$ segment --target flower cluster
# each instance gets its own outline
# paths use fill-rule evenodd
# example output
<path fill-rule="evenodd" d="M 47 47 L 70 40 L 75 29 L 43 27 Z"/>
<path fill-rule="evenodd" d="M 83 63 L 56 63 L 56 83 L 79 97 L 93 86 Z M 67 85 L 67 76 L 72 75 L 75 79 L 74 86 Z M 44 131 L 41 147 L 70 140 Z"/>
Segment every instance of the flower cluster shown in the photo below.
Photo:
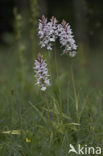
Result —
<path fill-rule="evenodd" d="M 74 57 L 76 55 L 76 51 L 77 47 L 75 43 L 75 41 L 72 34 L 73 34 L 69 24 L 68 25 L 64 19 L 61 24 L 58 25 L 58 30 L 60 39 L 60 43 L 63 48 L 64 46 L 64 49 L 63 54 L 67 54 L 69 51 L 69 56 Z"/>
<path fill-rule="evenodd" d="M 40 40 L 41 49 L 43 47 L 47 47 L 47 50 L 52 50 L 53 42 L 55 42 L 56 39 L 58 35 L 57 25 L 57 21 L 55 17 L 53 16 L 50 20 L 50 22 L 47 22 L 47 18 L 45 18 L 44 14 L 42 17 L 42 20 L 39 20 L 39 29 L 38 34 L 40 38 L 41 42 Z"/>
<path fill-rule="evenodd" d="M 61 47 L 64 47 L 63 54 L 69 54 L 69 56 L 74 57 L 76 54 L 77 47 L 75 42 L 73 34 L 69 24 L 64 20 L 63 20 L 61 24 L 58 24 L 57 20 L 53 15 L 52 17 L 49 22 L 48 22 L 46 17 L 43 14 L 42 19 L 39 20 L 39 29 L 38 33 L 40 40 L 40 44 L 41 48 L 46 47 L 48 51 L 53 49 L 53 44 L 56 40 L 58 37 L 61 45 Z M 41 55 L 40 53 L 39 53 L 37 58 L 34 63 L 35 65 L 34 70 L 35 74 L 34 76 L 36 79 L 36 85 L 39 85 L 42 91 L 45 91 L 47 88 L 47 86 L 50 86 L 50 82 L 48 72 L 47 65 L 45 61 Z"/>
<path fill-rule="evenodd" d="M 61 24 L 59 24 L 57 23 L 57 19 L 53 16 L 50 20 L 50 22 L 47 22 L 47 17 L 46 19 L 44 15 L 42 16 L 42 20 L 39 20 L 39 30 L 38 34 L 40 38 L 40 42 L 41 48 L 43 47 L 47 47 L 47 50 L 52 50 L 53 42 L 55 42 L 57 38 L 58 37 L 59 37 L 60 43 L 63 48 L 64 46 L 63 54 L 68 54 L 69 52 L 69 56 L 74 57 L 76 55 L 76 51 L 77 47 L 75 41 L 73 37 L 73 34 L 69 24 L 64 20 L 63 20 Z"/>
<path fill-rule="evenodd" d="M 47 86 L 50 86 L 50 82 L 48 77 L 51 75 L 48 75 L 48 71 L 46 61 L 45 63 L 45 59 L 44 61 L 43 58 L 40 53 L 39 53 L 37 58 L 34 63 L 35 64 L 34 71 L 35 73 L 34 78 L 35 76 L 37 83 L 36 81 L 36 85 L 39 85 L 40 86 L 42 91 L 45 91 Z"/>

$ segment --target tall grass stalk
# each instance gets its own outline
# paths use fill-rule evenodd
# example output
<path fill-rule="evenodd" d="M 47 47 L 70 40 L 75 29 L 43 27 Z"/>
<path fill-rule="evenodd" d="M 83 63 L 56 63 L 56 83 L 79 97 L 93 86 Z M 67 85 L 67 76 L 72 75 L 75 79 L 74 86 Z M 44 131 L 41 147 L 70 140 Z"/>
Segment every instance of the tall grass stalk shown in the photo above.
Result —
<path fill-rule="evenodd" d="M 23 42 L 23 37 L 22 33 L 23 25 L 24 25 L 22 15 L 18 13 L 18 11 L 15 7 L 14 10 L 13 9 L 15 20 L 14 25 L 16 38 L 17 44 L 17 52 L 19 59 L 20 63 L 20 67 L 19 72 L 20 70 L 21 84 L 21 89 L 23 89 L 25 85 L 25 79 L 27 71 L 26 59 L 24 53 L 26 49 L 26 48 Z"/>

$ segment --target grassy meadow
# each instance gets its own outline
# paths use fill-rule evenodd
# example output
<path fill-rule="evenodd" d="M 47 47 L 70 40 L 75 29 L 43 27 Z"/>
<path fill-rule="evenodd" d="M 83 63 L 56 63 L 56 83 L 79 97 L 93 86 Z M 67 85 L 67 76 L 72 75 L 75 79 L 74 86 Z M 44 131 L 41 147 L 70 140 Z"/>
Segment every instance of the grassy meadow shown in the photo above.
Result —
<path fill-rule="evenodd" d="M 25 57 L 24 67 L 20 63 L 20 59 L 16 49 L 12 46 L 6 47 L 1 46 L 0 51 L 0 117 L 0 155 L 3 156 L 42 156 L 59 156 L 68 155 L 69 143 L 76 145 L 77 143 L 90 145 L 95 146 L 102 146 L 103 142 L 103 137 L 102 139 L 103 131 L 103 112 L 103 95 L 102 84 L 103 86 L 102 77 L 102 67 L 103 65 L 101 53 L 95 53 L 92 57 L 92 52 L 88 57 L 88 51 L 83 63 L 79 57 L 79 50 L 76 58 L 70 59 L 65 56 L 57 56 L 58 67 L 58 77 L 56 76 L 55 67 L 53 56 L 49 60 L 49 65 L 51 66 L 52 78 L 52 86 L 45 92 L 40 91 L 40 89 L 35 86 L 34 77 L 32 52 L 25 51 L 23 54 Z M 75 82 L 78 101 L 79 109 L 78 108 L 79 116 L 79 125 L 76 117 L 75 100 L 73 89 L 71 72 L 70 68 L 71 60 L 72 62 Z M 48 106 L 49 108 L 49 117 L 48 114 Z M 38 53 L 35 50 L 34 53 Z"/>
<path fill-rule="evenodd" d="M 20 31 L 21 30 L 17 29 L 17 36 L 15 40 L 14 35 L 9 34 L 5 36 L 5 40 L 6 44 L 0 46 L 0 156 L 61 156 L 76 155 L 72 153 L 68 154 L 70 144 L 76 146 L 77 144 L 86 145 L 94 147 L 98 146 L 101 147 L 103 146 L 103 71 L 102 73 L 103 62 L 102 58 L 103 58 L 102 48 L 92 48 L 86 49 L 83 45 L 79 43 L 78 46 L 77 56 L 73 58 L 70 58 L 65 55 L 61 56 L 61 49 L 57 42 L 56 51 L 56 60 L 54 55 L 54 51 L 48 52 L 44 49 L 41 50 L 39 46 L 38 40 L 33 40 L 28 37 L 30 32 L 22 36 Z M 48 63 L 48 67 L 50 75 L 51 86 L 44 92 L 41 91 L 40 88 L 35 85 L 34 73 L 33 68 L 34 64 L 34 60 L 36 57 L 38 52 L 41 52 Z M 23 30 L 25 33 L 26 31 L 24 28 Z"/>

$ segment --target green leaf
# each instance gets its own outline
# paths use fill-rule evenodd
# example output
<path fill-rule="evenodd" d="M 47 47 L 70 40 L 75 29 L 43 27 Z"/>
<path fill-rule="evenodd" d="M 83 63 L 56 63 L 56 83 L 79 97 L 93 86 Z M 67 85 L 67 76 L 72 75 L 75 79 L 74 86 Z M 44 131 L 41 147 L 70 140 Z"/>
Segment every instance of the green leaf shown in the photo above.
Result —
<path fill-rule="evenodd" d="M 38 108 L 29 101 L 28 103 L 31 105 L 34 110 L 38 113 L 42 120 L 46 123 L 46 120 L 43 116 L 43 115 Z"/>

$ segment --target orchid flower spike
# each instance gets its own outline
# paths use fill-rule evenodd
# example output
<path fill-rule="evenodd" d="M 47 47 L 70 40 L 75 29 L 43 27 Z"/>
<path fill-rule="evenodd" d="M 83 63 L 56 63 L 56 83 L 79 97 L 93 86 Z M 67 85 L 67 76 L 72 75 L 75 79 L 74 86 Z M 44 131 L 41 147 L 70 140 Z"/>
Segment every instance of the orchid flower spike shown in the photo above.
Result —
<path fill-rule="evenodd" d="M 50 20 L 50 22 L 47 22 L 47 17 L 46 19 L 44 15 L 43 15 L 41 20 L 39 20 L 39 28 L 37 29 L 39 29 L 38 33 L 40 40 L 40 44 L 41 48 L 46 47 L 48 51 L 49 50 L 53 50 L 52 49 L 53 44 L 58 36 L 58 27 L 56 18 L 53 16 L 52 17 Z"/>
<path fill-rule="evenodd" d="M 44 91 L 47 89 L 47 86 L 50 86 L 50 81 L 48 77 L 50 76 L 48 73 L 47 65 L 41 54 L 42 53 L 39 53 L 36 60 L 34 62 L 34 66 L 35 64 L 34 69 L 35 75 L 34 76 L 36 79 L 36 85 L 40 86 L 41 90 Z"/>
<path fill-rule="evenodd" d="M 75 42 L 73 34 L 69 24 L 65 22 L 67 21 L 63 20 L 61 24 L 58 25 L 58 29 L 60 41 L 61 46 L 65 48 L 64 49 L 63 54 L 69 54 L 69 56 L 74 57 L 76 54 L 77 46 Z"/>

